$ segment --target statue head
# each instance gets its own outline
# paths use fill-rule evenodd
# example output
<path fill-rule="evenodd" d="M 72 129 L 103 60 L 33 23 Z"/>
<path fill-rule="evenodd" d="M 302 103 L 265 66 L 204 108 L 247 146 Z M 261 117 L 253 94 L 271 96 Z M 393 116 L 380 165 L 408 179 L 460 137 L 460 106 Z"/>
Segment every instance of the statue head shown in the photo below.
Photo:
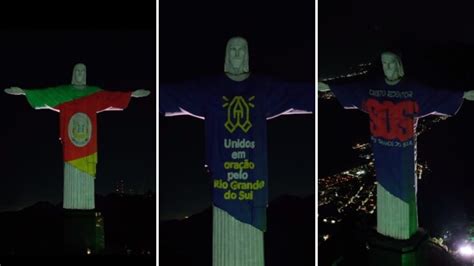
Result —
<path fill-rule="evenodd" d="M 86 78 L 86 67 L 84 64 L 80 63 L 79 63 L 74 66 L 72 80 L 71 84 L 73 85 L 80 86 L 85 86 L 86 84 L 87 79 Z"/>
<path fill-rule="evenodd" d="M 248 46 L 247 42 L 244 38 L 240 37 L 233 37 L 227 42 L 225 59 L 224 72 L 235 75 L 247 73 L 249 72 L 249 61 Z"/>
<path fill-rule="evenodd" d="M 404 71 L 402 62 L 400 57 L 396 54 L 392 52 L 387 51 L 382 53 L 381 58 L 384 73 L 386 82 L 391 85 L 393 85 L 399 82 L 404 76 Z"/>

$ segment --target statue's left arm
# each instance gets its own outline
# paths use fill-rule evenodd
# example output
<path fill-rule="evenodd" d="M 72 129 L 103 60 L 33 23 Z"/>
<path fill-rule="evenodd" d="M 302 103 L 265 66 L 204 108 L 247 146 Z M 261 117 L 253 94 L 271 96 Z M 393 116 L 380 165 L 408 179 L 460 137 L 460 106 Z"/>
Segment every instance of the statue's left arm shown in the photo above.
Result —
<path fill-rule="evenodd" d="M 440 88 L 434 88 L 419 84 L 415 84 L 415 90 L 420 89 L 416 93 L 416 100 L 419 107 L 418 117 L 422 117 L 428 115 L 446 115 L 451 116 L 456 114 L 459 110 L 463 103 L 463 99 L 467 99 L 466 97 L 466 93 L 462 91 L 447 90 Z M 467 97 L 471 97 L 473 93 L 468 93 Z"/>
<path fill-rule="evenodd" d="M 271 80 L 266 80 L 266 87 L 265 112 L 267 119 L 271 119 L 280 115 L 297 114 L 303 114 L 314 113 L 315 105 L 315 93 L 316 87 L 314 82 L 286 82 Z"/>
<path fill-rule="evenodd" d="M 97 103 L 97 110 L 100 111 L 123 110 L 127 107 L 130 101 L 131 97 L 135 97 L 137 98 L 141 97 L 145 97 L 149 95 L 151 91 L 145 90 L 138 90 L 131 92 L 111 91 L 107 91 L 103 90 L 103 91 L 98 92 Z"/>

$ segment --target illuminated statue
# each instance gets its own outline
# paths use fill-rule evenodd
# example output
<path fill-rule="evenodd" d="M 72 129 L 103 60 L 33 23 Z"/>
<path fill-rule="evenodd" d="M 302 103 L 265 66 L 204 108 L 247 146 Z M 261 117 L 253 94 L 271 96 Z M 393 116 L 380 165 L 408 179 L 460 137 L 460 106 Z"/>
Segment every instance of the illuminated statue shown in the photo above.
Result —
<path fill-rule="evenodd" d="M 64 168 L 64 186 L 63 209 L 91 210 L 95 208 L 94 195 L 94 182 L 96 174 L 96 165 L 98 160 L 97 151 L 97 113 L 102 111 L 117 110 L 122 110 L 127 107 L 131 97 L 146 97 L 150 92 L 146 90 L 137 90 L 133 92 L 114 92 L 106 91 L 94 86 L 86 86 L 86 65 L 77 63 L 74 67 L 71 84 L 43 89 L 23 89 L 16 87 L 5 89 L 6 93 L 13 95 L 25 95 L 30 105 L 36 109 L 49 109 L 60 112 L 60 138 L 63 146 Z"/>
<path fill-rule="evenodd" d="M 377 230 L 380 234 L 397 239 L 408 239 L 415 234 L 418 229 L 417 204 L 416 200 L 417 184 L 415 171 L 416 161 L 416 136 L 415 132 L 418 118 L 433 114 L 453 115 L 457 113 L 464 99 L 474 101 L 474 91 L 458 92 L 434 89 L 422 84 L 406 79 L 401 59 L 397 54 L 390 52 L 383 52 L 381 58 L 385 79 L 374 81 L 363 81 L 350 84 L 330 85 L 320 82 L 318 84 L 318 90 L 322 92 L 332 91 L 340 103 L 347 109 L 359 109 L 367 113 L 370 118 L 370 124 L 372 147 L 375 158 L 375 165 L 377 181 Z"/>
<path fill-rule="evenodd" d="M 180 115 L 191 115 L 205 120 L 206 140 L 206 162 L 210 168 L 213 180 L 213 266 L 233 265 L 248 266 L 264 266 L 264 254 L 263 233 L 266 229 L 266 210 L 268 199 L 266 120 L 285 114 L 309 113 L 314 111 L 315 85 L 311 83 L 305 84 L 294 84 L 277 82 L 269 78 L 259 77 L 250 73 L 247 41 L 240 37 L 234 37 L 228 41 L 225 54 L 224 75 L 212 78 L 203 78 L 195 81 L 177 85 L 159 85 L 160 112 L 167 116 Z"/>

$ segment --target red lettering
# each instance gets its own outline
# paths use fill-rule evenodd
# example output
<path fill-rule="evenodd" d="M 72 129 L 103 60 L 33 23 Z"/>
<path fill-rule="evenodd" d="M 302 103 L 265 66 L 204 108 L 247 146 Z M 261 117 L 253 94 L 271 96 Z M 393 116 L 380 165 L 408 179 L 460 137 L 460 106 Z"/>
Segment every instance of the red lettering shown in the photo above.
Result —
<path fill-rule="evenodd" d="M 369 113 L 370 119 L 370 129 L 373 136 L 382 136 L 386 135 L 386 128 L 383 124 L 383 123 L 381 115 L 382 106 L 381 105 L 377 100 L 373 99 L 368 99 L 365 104 L 365 108 L 368 113 Z"/>
<path fill-rule="evenodd" d="M 375 99 L 368 99 L 364 105 L 364 109 L 369 113 L 370 119 L 370 126 L 371 134 L 375 137 L 381 137 L 387 140 L 393 140 L 397 139 L 401 141 L 406 141 L 414 136 L 414 116 L 419 112 L 419 108 L 416 102 L 412 101 L 405 101 L 397 103 L 393 103 L 392 101 L 386 101 L 380 102 Z"/>
<path fill-rule="evenodd" d="M 397 123 L 399 130 L 398 138 L 402 141 L 406 141 L 413 137 L 415 132 L 414 123 L 414 116 L 419 112 L 419 108 L 416 102 L 410 101 L 405 101 L 398 104 L 400 116 L 401 120 Z"/>

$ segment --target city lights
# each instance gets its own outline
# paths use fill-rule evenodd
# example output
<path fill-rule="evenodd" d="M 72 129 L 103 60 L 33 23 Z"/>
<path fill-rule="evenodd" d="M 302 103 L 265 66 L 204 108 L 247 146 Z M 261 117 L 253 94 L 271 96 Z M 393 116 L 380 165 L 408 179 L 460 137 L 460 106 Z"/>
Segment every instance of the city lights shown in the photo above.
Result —
<path fill-rule="evenodd" d="M 360 170 L 355 173 L 358 175 L 360 175 L 365 174 L 365 170 Z"/>

